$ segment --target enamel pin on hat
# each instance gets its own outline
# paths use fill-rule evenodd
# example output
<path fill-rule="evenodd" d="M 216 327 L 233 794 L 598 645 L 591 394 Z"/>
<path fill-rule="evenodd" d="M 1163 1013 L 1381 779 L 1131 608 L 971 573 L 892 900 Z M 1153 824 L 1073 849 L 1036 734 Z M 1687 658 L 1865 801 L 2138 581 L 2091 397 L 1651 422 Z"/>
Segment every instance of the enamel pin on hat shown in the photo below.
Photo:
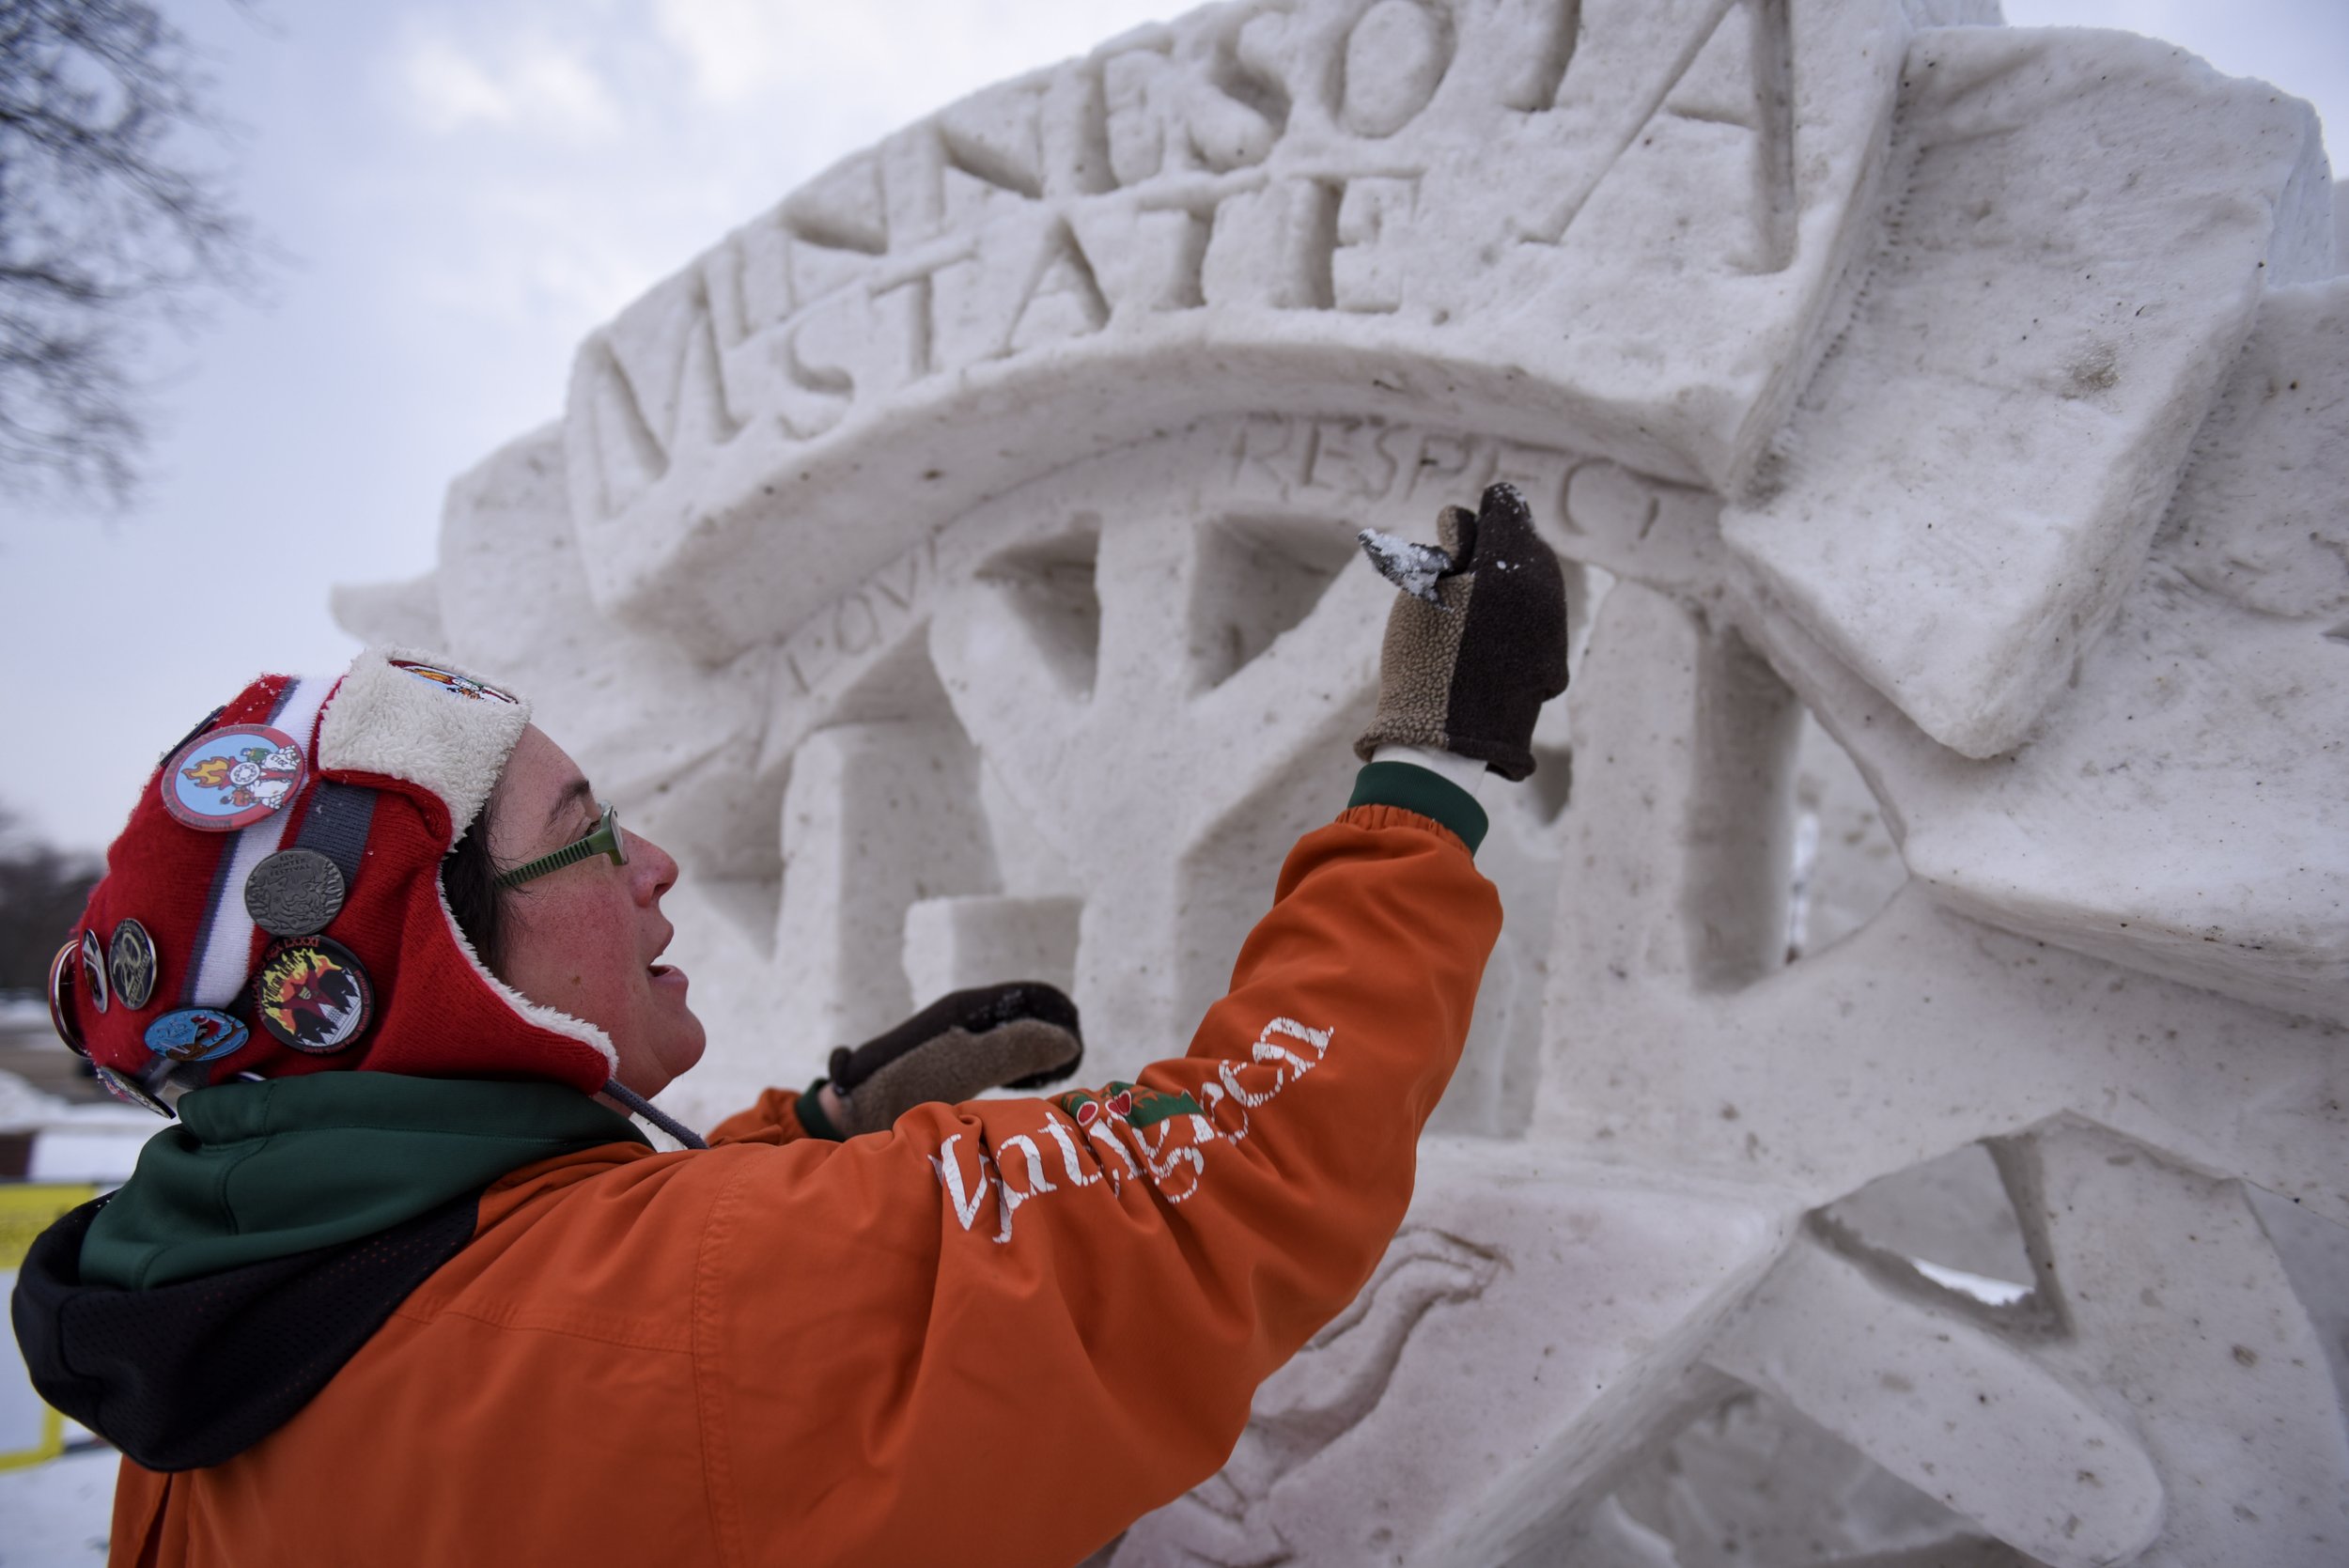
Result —
<path fill-rule="evenodd" d="M 391 666 L 457 695 L 476 701 L 488 701 L 513 706 L 519 700 L 506 692 L 472 677 L 436 666 L 408 660 L 393 659 L 386 660 Z"/>
<path fill-rule="evenodd" d="M 197 831 L 222 832 L 238 831 L 280 810 L 299 791 L 307 768 L 299 746 L 290 736 L 265 724 L 241 724 L 211 731 L 182 746 L 161 773 L 158 785 L 164 807 L 176 820 Z"/>
<path fill-rule="evenodd" d="M 265 954 L 252 985 L 253 1008 L 262 1029 L 280 1043 L 309 1054 L 332 1054 L 356 1041 L 372 1020 L 373 986 L 359 959 L 343 945 L 319 936 L 280 940 Z"/>
<path fill-rule="evenodd" d="M 146 1006 L 154 990 L 158 960 L 153 939 L 138 920 L 126 918 L 116 926 L 108 946 L 108 972 L 114 993 L 126 1008 L 135 1012 Z"/>
<path fill-rule="evenodd" d="M 144 1109 L 169 1120 L 176 1114 L 172 1109 L 132 1076 L 106 1065 L 94 1066 L 94 1075 L 100 1083 L 118 1100 Z"/>
<path fill-rule="evenodd" d="M 109 1008 L 110 997 L 104 952 L 95 930 L 86 929 L 81 937 L 80 953 L 84 999 L 94 1013 L 102 1014 Z"/>
<path fill-rule="evenodd" d="M 167 1012 L 148 1027 L 143 1040 L 151 1052 L 181 1062 L 213 1061 L 240 1049 L 250 1039 L 250 1029 L 240 1019 L 216 1008 L 190 1007 Z"/>
<path fill-rule="evenodd" d="M 278 851 L 262 860 L 248 876 L 242 894 L 247 910 L 257 925 L 275 937 L 299 937 L 320 934 L 342 909 L 349 893 L 343 872 L 332 859 L 318 851 L 297 847 Z"/>
<path fill-rule="evenodd" d="M 74 967 L 80 960 L 82 949 L 78 941 L 70 940 L 62 945 L 53 959 L 48 975 L 48 1000 L 53 1026 L 60 1040 L 76 1054 L 87 1058 L 88 1050 L 80 1034 L 74 1013 L 74 1000 L 80 982 Z"/>

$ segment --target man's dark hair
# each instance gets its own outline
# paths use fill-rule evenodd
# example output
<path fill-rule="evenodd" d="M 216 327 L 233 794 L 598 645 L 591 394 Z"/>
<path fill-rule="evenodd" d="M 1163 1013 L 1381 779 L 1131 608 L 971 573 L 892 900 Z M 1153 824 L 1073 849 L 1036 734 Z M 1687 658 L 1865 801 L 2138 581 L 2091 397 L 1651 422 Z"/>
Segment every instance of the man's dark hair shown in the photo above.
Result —
<path fill-rule="evenodd" d="M 488 848 L 487 811 L 476 818 L 443 859 L 441 870 L 442 884 L 456 924 L 484 966 L 495 973 L 500 961 L 500 892 L 496 866 Z"/>

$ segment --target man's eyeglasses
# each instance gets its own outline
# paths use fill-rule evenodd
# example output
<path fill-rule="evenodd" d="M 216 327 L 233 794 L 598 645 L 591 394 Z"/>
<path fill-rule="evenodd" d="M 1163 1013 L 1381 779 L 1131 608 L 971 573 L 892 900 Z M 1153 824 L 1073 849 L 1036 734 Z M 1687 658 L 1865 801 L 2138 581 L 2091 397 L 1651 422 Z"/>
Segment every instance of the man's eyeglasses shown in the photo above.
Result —
<path fill-rule="evenodd" d="M 499 887 L 511 888 L 600 853 L 609 856 L 614 865 L 627 865 L 628 857 L 614 806 L 604 803 L 598 826 L 584 838 L 502 873 L 496 878 Z"/>

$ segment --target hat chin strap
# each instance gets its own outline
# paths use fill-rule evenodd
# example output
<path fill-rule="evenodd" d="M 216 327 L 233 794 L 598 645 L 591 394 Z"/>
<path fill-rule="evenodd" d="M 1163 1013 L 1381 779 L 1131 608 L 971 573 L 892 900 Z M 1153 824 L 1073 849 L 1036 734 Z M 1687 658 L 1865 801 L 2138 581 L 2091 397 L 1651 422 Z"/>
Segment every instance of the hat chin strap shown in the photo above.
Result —
<path fill-rule="evenodd" d="M 623 1086 L 614 1076 L 604 1083 L 601 1093 L 626 1107 L 629 1110 L 649 1122 L 687 1148 L 700 1150 L 709 1147 L 702 1137 L 655 1107 L 648 1100 Z"/>

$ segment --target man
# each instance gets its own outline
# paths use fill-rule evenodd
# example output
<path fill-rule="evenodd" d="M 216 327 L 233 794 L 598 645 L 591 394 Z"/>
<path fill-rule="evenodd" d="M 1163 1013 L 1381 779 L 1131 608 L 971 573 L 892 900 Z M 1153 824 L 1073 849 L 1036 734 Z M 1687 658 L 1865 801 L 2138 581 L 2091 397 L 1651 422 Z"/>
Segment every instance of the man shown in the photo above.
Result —
<path fill-rule="evenodd" d="M 516 1562 L 1073 1563 L 1219 1467 L 1244 1426 L 1252 1391 L 1361 1287 L 1408 1207 L 1416 1139 L 1456 1062 L 1501 910 L 1470 857 L 1484 830 L 1476 777 L 1528 775 L 1534 716 L 1565 683 L 1562 578 L 1513 489 L 1494 486 L 1476 515 L 1447 508 L 1439 549 L 1364 539 L 1398 584 L 1365 766 L 1347 809 L 1299 843 L 1189 1053 L 1126 1082 L 1031 1099 L 965 1097 L 1067 1074 L 1080 1051 L 1075 1008 L 1036 983 L 957 993 L 854 1052 L 804 1094 L 772 1091 L 701 1141 L 646 1105 L 703 1049 L 660 907 L 677 865 L 617 821 L 516 697 L 438 660 L 368 652 L 335 684 L 264 676 L 166 755 L 52 977 L 60 1031 L 120 1093 L 177 1115 L 120 1191 L 61 1220 L 26 1259 L 12 1315 L 43 1394 L 123 1448 L 112 1550 L 116 1564 Z M 212 788 L 210 759 L 257 746 L 294 749 L 299 774 L 273 806 Z M 612 1104 L 662 1120 L 689 1147 L 657 1153 Z"/>

